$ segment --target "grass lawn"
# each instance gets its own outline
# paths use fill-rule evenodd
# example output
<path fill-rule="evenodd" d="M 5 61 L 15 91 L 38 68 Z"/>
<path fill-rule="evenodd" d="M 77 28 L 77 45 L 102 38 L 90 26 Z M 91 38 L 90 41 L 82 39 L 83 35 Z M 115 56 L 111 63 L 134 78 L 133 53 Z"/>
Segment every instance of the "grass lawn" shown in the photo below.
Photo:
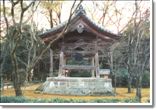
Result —
<path fill-rule="evenodd" d="M 134 88 L 132 93 L 127 93 L 127 88 L 118 88 L 116 89 L 117 95 L 115 96 L 76 96 L 60 95 L 49 94 L 39 93 L 34 93 L 34 91 L 38 86 L 39 88 L 40 84 L 34 84 L 26 87 L 24 87 L 22 88 L 23 92 L 23 95 L 28 98 L 34 99 L 38 98 L 43 99 L 61 98 L 66 99 L 77 99 L 86 100 L 101 99 L 99 98 L 104 99 L 102 98 L 107 99 L 112 99 L 110 98 L 115 99 L 113 98 L 117 99 L 132 98 L 134 98 L 136 94 L 136 90 Z M 142 101 L 143 103 L 147 102 L 148 98 L 149 100 L 150 94 L 150 89 L 148 88 L 143 88 L 142 91 Z M 8 88 L 10 89 L 5 89 L 2 93 L 3 96 L 15 96 L 15 93 L 13 88 Z"/>

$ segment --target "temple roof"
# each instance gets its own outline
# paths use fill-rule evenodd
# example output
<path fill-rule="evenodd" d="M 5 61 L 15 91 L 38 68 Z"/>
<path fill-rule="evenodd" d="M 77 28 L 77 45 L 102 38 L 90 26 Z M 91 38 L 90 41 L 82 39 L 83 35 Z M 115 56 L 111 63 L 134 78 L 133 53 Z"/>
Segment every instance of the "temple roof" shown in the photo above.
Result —
<path fill-rule="evenodd" d="M 91 19 L 87 16 L 85 11 L 82 6 L 81 4 L 79 8 L 79 9 L 76 10 L 74 15 L 72 17 L 68 26 L 68 28 L 66 32 L 66 33 L 71 32 L 75 30 L 76 30 L 80 33 L 85 30 L 88 31 L 89 31 L 97 36 L 107 40 L 113 39 L 111 40 L 116 40 L 120 38 L 120 36 L 106 29 L 102 26 L 99 24 L 97 24 Z M 60 33 L 64 29 L 68 22 L 69 21 L 66 21 L 53 28 L 48 30 L 45 32 L 39 35 L 46 43 L 49 40 L 51 40 L 56 37 L 56 35 Z M 82 28 L 83 30 L 81 30 Z"/>

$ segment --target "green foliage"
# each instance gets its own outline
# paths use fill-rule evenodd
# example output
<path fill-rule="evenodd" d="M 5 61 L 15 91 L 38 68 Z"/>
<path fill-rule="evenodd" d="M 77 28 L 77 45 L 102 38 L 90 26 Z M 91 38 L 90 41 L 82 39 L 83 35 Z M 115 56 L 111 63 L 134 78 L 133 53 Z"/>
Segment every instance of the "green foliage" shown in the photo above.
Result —
<path fill-rule="evenodd" d="M 123 68 L 119 68 L 116 72 L 115 70 L 116 77 L 116 86 L 119 87 L 127 87 L 128 81 L 127 82 L 128 78 L 128 74 L 127 69 Z M 114 83 L 115 80 L 112 80 L 113 85 L 114 87 L 115 81 Z M 115 79 L 115 77 L 113 74 L 112 79 Z"/>
<path fill-rule="evenodd" d="M 12 69 L 11 53 L 14 49 L 14 47 L 16 47 L 15 51 L 16 55 L 16 59 L 18 64 L 18 68 L 21 69 L 26 69 L 28 65 L 28 62 L 31 62 L 32 60 L 36 55 L 37 51 L 39 51 L 41 46 L 41 43 L 38 37 L 37 36 L 38 32 L 37 32 L 34 24 L 30 25 L 25 25 L 27 24 L 22 25 L 22 29 L 20 34 L 20 26 L 21 25 L 17 24 L 13 26 L 11 26 L 9 27 L 8 32 L 5 36 L 6 39 L 4 41 L 1 45 L 4 49 L 0 51 L 4 54 L 1 56 L 0 57 L 0 62 L 3 62 L 2 66 L 2 70 L 3 76 L 8 77 L 10 77 L 6 79 L 10 79 L 12 71 L 13 67 Z M 23 73 L 22 77 L 26 76 Z M 25 73 L 26 71 L 22 72 Z M 33 29 L 31 28 L 34 27 Z"/>
<path fill-rule="evenodd" d="M 1 97 L 1 103 L 137 103 L 137 102 L 136 98 L 124 99 L 103 99 L 105 98 L 99 99 L 95 99 L 87 101 L 88 100 L 73 99 L 63 99 L 59 98 L 47 99 L 28 99 L 24 97 Z"/>
<path fill-rule="evenodd" d="M 0 60 L 2 62 L 2 60 L 6 60 L 4 62 L 3 65 L 0 66 L 2 67 L 2 71 L 1 71 L 3 74 L 2 73 L 3 77 L 4 77 L 8 79 L 8 76 L 9 76 L 12 70 L 12 64 L 11 64 L 11 59 L 10 56 L 7 54 L 7 55 L 2 55 L 2 56 L 0 56 Z M 2 63 L 1 64 L 2 64 Z"/>
<path fill-rule="evenodd" d="M 26 77 L 26 74 L 24 69 L 20 69 L 18 70 L 19 76 L 19 80 L 21 85 L 24 85 Z"/>
<path fill-rule="evenodd" d="M 96 99 L 91 101 L 94 103 L 116 103 L 121 101 L 118 99 Z"/>
<path fill-rule="evenodd" d="M 122 36 L 118 45 L 114 50 L 113 55 L 113 66 L 114 72 L 116 75 L 116 85 L 119 86 L 125 86 L 131 87 L 129 85 L 130 83 L 128 82 L 132 80 L 132 86 L 135 87 L 139 87 L 137 86 L 136 86 L 138 82 L 142 83 L 142 86 L 145 87 L 149 87 L 149 74 L 142 73 L 150 69 L 149 64 L 150 45 L 150 21 L 146 19 L 144 21 L 144 19 L 137 23 L 136 28 L 134 22 L 126 27 L 128 28 L 123 33 L 123 38 Z M 142 76 L 142 82 L 140 81 L 139 80 L 139 76 Z M 115 76 L 111 76 L 114 78 L 115 78 Z M 144 69 L 143 67 L 144 64 Z M 113 83 L 114 85 L 114 80 Z M 136 29 L 136 32 L 135 30 Z"/>
<path fill-rule="evenodd" d="M 120 70 L 116 71 L 116 86 L 119 87 L 127 87 L 128 83 L 128 74 L 127 69 L 123 68 L 119 68 L 119 69 Z M 142 76 L 142 87 L 149 87 L 150 85 L 150 75 L 149 71 L 145 71 L 143 75 Z M 136 87 L 136 77 L 134 77 L 136 76 L 132 77 L 132 86 L 135 87 Z M 114 87 L 115 82 L 113 81 L 115 80 L 112 80 L 112 81 Z M 112 77 L 112 79 L 114 79 L 115 78 L 114 74 Z"/>
<path fill-rule="evenodd" d="M 131 99 L 126 99 L 119 101 L 122 103 L 137 103 L 139 101 L 135 98 L 129 98 Z"/>
<path fill-rule="evenodd" d="M 1 97 L 1 101 L 0 99 L 1 103 L 28 103 L 29 101 L 29 100 L 23 97 L 17 97 L 11 96 L 13 97 Z"/>
<path fill-rule="evenodd" d="M 142 87 L 149 87 L 150 85 L 150 72 L 149 71 L 145 71 L 142 77 Z"/>

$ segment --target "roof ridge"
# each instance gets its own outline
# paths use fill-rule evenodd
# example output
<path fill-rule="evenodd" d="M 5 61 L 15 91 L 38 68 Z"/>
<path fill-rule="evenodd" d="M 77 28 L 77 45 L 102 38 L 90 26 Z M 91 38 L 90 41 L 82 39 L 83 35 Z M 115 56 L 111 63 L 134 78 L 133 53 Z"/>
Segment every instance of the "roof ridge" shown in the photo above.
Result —
<path fill-rule="evenodd" d="M 107 29 L 104 29 L 106 28 L 102 25 L 93 21 L 90 17 L 87 16 L 86 12 L 81 4 L 78 9 L 77 11 L 76 9 L 76 11 L 72 16 L 71 20 L 75 19 L 77 17 L 83 16 L 84 17 L 91 23 L 96 27 L 102 31 L 104 31 L 114 35 L 117 35 L 117 33 L 114 33 Z M 40 34 L 41 36 L 50 32 L 56 31 L 56 30 L 61 28 L 65 26 L 68 22 L 68 20 L 65 21 L 57 25 L 55 26 L 57 27 L 54 27 L 50 29 L 49 29 L 44 32 Z"/>
<path fill-rule="evenodd" d="M 84 14 L 86 15 L 86 12 L 82 5 L 82 3 L 76 11 L 75 10 L 75 15 L 78 15 L 81 14 L 79 15 Z"/>

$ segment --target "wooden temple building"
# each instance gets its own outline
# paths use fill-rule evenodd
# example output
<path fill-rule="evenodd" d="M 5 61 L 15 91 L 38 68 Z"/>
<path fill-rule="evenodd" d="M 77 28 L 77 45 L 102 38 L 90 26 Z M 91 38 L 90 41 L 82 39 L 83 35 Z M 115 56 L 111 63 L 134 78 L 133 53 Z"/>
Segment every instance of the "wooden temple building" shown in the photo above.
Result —
<path fill-rule="evenodd" d="M 109 69 L 100 69 L 99 66 L 99 55 L 103 54 L 104 49 L 108 48 L 119 39 L 119 36 L 108 31 L 103 28 L 97 24 L 96 24 L 87 16 L 85 11 L 81 5 L 79 8 L 72 17 L 68 23 L 68 21 L 61 24 L 40 35 L 42 39 L 45 43 L 47 46 L 50 42 L 51 43 L 50 50 L 50 72 L 49 76 L 43 86 L 39 88 L 42 92 L 47 93 L 57 94 L 80 95 L 102 95 L 112 91 L 112 80 L 107 76 L 111 73 Z M 72 77 L 67 73 L 73 70 L 85 70 L 90 71 L 91 77 Z M 59 62 L 59 68 L 57 77 L 54 77 L 53 73 L 53 66 L 55 65 L 53 62 L 54 56 L 58 56 Z M 76 63 L 70 64 L 68 63 L 71 58 L 77 59 L 75 60 L 79 62 L 83 60 L 88 62 L 87 64 L 83 63 L 78 64 Z M 104 78 L 99 76 L 104 75 Z"/>

